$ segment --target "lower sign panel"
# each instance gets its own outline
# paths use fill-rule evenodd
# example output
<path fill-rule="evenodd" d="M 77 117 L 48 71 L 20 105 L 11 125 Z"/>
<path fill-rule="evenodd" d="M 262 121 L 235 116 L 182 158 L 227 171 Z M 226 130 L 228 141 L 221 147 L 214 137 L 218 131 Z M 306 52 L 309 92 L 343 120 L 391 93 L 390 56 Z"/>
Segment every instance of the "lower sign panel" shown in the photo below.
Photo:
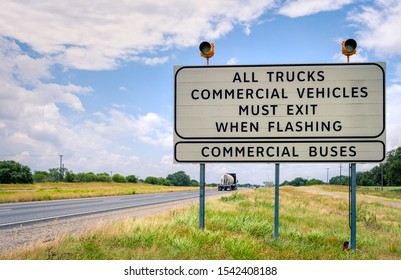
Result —
<path fill-rule="evenodd" d="M 331 141 L 327 142 L 317 141 L 310 141 L 284 142 L 280 141 L 274 142 L 252 142 L 234 141 L 232 142 L 177 142 L 175 145 L 175 152 L 174 159 L 176 163 L 223 162 L 324 162 L 379 162 L 384 160 L 385 156 L 385 144 L 381 141 Z"/>

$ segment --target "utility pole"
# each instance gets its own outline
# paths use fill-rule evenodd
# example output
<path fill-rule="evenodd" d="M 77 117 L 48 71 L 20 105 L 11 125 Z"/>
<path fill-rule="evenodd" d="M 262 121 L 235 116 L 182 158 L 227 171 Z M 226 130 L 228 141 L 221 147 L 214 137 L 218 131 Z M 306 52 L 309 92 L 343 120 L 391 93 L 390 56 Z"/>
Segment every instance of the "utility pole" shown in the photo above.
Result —
<path fill-rule="evenodd" d="M 329 184 L 329 169 L 331 168 L 327 168 L 327 184 Z"/>
<path fill-rule="evenodd" d="M 342 185 L 342 165 L 340 162 L 340 185 Z"/>
<path fill-rule="evenodd" d="M 62 181 L 63 177 L 63 166 L 62 159 L 63 155 L 59 155 L 60 159 L 60 163 L 59 174 L 59 180 Z"/>

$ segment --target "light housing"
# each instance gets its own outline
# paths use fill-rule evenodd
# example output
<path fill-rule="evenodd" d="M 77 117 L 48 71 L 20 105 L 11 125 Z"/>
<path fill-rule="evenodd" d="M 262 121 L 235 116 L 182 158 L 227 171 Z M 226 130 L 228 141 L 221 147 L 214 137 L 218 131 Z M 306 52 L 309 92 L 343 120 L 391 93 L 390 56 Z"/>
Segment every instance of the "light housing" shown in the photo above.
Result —
<path fill-rule="evenodd" d="M 347 39 L 346 41 L 342 41 L 342 52 L 344 55 L 349 56 L 356 54 L 356 52 L 357 42 L 353 39 Z"/>
<path fill-rule="evenodd" d="M 205 58 L 210 58 L 214 56 L 214 43 L 210 43 L 206 41 L 204 41 L 199 45 L 200 55 Z"/>

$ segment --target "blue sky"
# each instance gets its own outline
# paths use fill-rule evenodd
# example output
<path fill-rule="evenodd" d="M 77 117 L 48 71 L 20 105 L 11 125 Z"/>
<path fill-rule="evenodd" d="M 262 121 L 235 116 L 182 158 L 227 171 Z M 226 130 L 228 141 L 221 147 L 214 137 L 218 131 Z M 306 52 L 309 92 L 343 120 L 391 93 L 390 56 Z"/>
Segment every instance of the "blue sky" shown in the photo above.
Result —
<path fill-rule="evenodd" d="M 341 41 L 353 37 L 358 43 L 358 53 L 350 58 L 354 62 L 370 62 L 385 61 L 387 65 L 386 84 L 387 104 L 386 121 L 388 151 L 401 145 L 401 78 L 401 1 L 391 0 L 326 0 L 250 1 L 244 0 L 200 1 L 184 0 L 153 1 L 139 0 L 132 1 L 86 0 L 56 1 L 52 0 L 30 1 L 2 0 L 0 15 L 0 160 L 15 160 L 36 170 L 46 170 L 59 165 L 59 154 L 63 155 L 65 167 L 76 172 L 111 172 L 126 175 L 134 174 L 142 178 L 149 176 L 164 176 L 183 169 L 193 178 L 198 180 L 199 164 L 173 164 L 174 84 L 173 65 L 205 65 L 205 60 L 199 56 L 198 45 L 202 40 L 215 42 L 215 55 L 210 62 L 215 65 L 236 64 L 337 63 L 347 60 L 341 53 Z M 206 169 L 206 182 L 218 182 L 223 172 L 237 172 L 240 183 L 261 183 L 274 177 L 274 164 L 207 164 Z M 281 164 L 281 180 L 291 180 L 296 177 L 326 179 L 328 167 L 330 177 L 340 174 L 340 164 Z M 372 168 L 373 164 L 357 164 L 357 170 L 362 171 Z"/>

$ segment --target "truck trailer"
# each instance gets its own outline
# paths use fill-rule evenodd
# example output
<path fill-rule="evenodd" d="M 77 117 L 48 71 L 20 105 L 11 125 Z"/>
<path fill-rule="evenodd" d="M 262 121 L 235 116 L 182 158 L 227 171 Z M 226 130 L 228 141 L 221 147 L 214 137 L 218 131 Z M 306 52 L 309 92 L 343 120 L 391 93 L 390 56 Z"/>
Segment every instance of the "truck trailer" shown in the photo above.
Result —
<path fill-rule="evenodd" d="M 237 186 L 236 173 L 225 173 L 221 178 L 221 182 L 218 186 L 218 191 L 228 190 L 231 191 L 233 190 L 237 190 Z"/>

